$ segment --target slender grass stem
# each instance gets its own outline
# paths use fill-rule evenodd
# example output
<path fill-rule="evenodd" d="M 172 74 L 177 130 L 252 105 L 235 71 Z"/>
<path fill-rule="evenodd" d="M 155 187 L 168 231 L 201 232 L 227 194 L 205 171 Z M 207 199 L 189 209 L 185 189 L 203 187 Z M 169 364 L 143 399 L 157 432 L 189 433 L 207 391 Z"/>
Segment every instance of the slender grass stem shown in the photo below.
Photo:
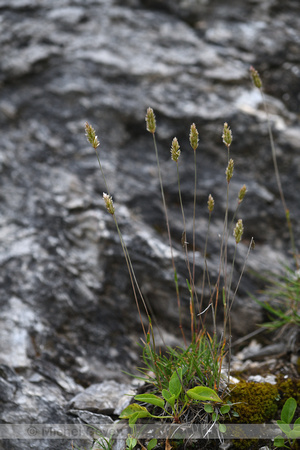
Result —
<path fill-rule="evenodd" d="M 277 185 L 281 201 L 286 219 L 289 232 L 290 239 L 293 256 L 294 260 L 295 260 L 296 268 L 299 269 L 299 263 L 297 255 L 297 250 L 295 244 L 294 235 L 292 226 L 290 218 L 290 212 L 287 206 L 284 195 L 281 181 L 278 166 L 276 152 L 271 124 L 269 113 L 265 96 L 264 92 L 262 87 L 260 87 L 260 91 L 267 119 L 267 123 L 270 142 L 273 162 L 276 180 Z"/>
<path fill-rule="evenodd" d="M 203 254 L 204 261 L 203 270 L 202 285 L 201 300 L 200 298 L 199 314 L 198 314 L 200 318 L 198 328 L 198 333 L 199 333 L 204 324 L 206 316 L 205 314 L 204 319 L 203 321 L 202 316 L 202 314 L 208 309 L 211 304 L 210 302 L 209 305 L 204 312 L 202 310 L 204 298 L 204 292 L 206 275 L 207 275 L 208 283 L 210 294 L 211 296 L 211 286 L 208 268 L 207 265 L 207 249 L 209 233 L 210 229 L 211 219 L 212 210 L 210 210 L 209 213 L 208 225 L 207 229 L 206 238 L 204 249 L 204 256 Z"/>
<path fill-rule="evenodd" d="M 196 213 L 197 191 L 197 169 L 196 150 L 194 150 L 194 193 L 193 216 L 193 254 L 192 283 L 191 288 L 192 286 L 191 306 L 192 312 L 193 325 L 193 329 L 196 330 L 197 324 L 196 325 L 195 304 L 195 267 L 196 245 Z"/>
<path fill-rule="evenodd" d="M 178 308 L 179 312 L 181 310 L 181 306 L 179 290 L 177 279 L 177 272 L 173 252 L 173 248 L 170 230 L 168 215 L 166 203 L 165 198 L 163 185 L 160 166 L 157 145 L 154 131 L 152 134 L 156 158 L 158 173 L 160 187 L 163 205 L 165 216 L 167 231 L 169 241 L 169 245 L 171 254 L 171 258 L 174 275 L 175 284 Z M 185 339 L 182 324 L 183 323 L 179 322 L 179 327 L 182 333 L 183 339 Z"/>

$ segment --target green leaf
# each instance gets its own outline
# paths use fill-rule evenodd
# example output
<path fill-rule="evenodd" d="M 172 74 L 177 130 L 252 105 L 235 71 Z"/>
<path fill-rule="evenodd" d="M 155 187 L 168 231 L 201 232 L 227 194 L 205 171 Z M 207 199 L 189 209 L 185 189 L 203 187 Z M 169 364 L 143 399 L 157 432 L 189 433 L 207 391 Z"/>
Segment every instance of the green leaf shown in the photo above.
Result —
<path fill-rule="evenodd" d="M 205 404 L 204 408 L 205 412 L 209 413 L 213 413 L 214 411 L 214 409 L 211 404 Z"/>
<path fill-rule="evenodd" d="M 218 402 L 222 403 L 222 401 L 219 397 L 215 391 L 207 387 L 201 386 L 196 386 L 186 392 L 189 397 L 195 400 L 202 401 L 211 401 Z"/>
<path fill-rule="evenodd" d="M 169 390 L 171 394 L 175 396 L 176 400 L 178 398 L 182 389 L 181 381 L 182 377 L 182 370 L 180 367 L 178 370 L 173 373 L 169 382 Z"/>
<path fill-rule="evenodd" d="M 219 430 L 221 433 L 225 433 L 227 429 L 225 424 L 219 424 Z"/>
<path fill-rule="evenodd" d="M 286 434 L 288 436 L 291 430 L 290 425 L 284 422 L 285 421 L 277 420 L 277 423 L 282 432 Z"/>
<path fill-rule="evenodd" d="M 212 419 L 214 423 L 215 422 L 217 421 L 219 417 L 218 413 L 214 412 L 212 415 Z"/>
<path fill-rule="evenodd" d="M 133 449 L 137 444 L 137 440 L 135 438 L 129 437 L 126 440 L 126 445 L 131 449 Z"/>
<path fill-rule="evenodd" d="M 297 403 L 295 399 L 291 397 L 287 399 L 283 407 L 281 414 L 281 420 L 287 424 L 290 424 L 292 420 L 297 407 Z"/>
<path fill-rule="evenodd" d="M 131 404 L 122 411 L 119 417 L 122 419 L 129 419 L 133 414 L 143 412 L 150 414 L 145 407 L 135 403 L 134 403 L 132 404 Z"/>
<path fill-rule="evenodd" d="M 133 398 L 136 400 L 151 404 L 159 407 L 162 408 L 164 407 L 164 400 L 156 395 L 147 393 L 148 394 L 143 394 L 137 395 Z"/>
<path fill-rule="evenodd" d="M 170 394 L 170 392 L 168 390 L 164 389 L 162 391 L 163 398 L 169 403 L 173 410 L 174 407 L 175 401 L 175 396 Z"/>
<path fill-rule="evenodd" d="M 168 390 L 167 389 L 163 389 L 162 391 L 162 395 L 165 400 L 168 401 L 172 396 Z"/>
<path fill-rule="evenodd" d="M 285 447 L 284 442 L 284 438 L 280 436 L 276 436 L 278 437 L 275 437 L 274 442 L 274 446 L 277 447 Z"/>
<path fill-rule="evenodd" d="M 230 410 L 231 406 L 229 405 L 223 405 L 220 409 L 221 414 L 227 414 Z"/>
<path fill-rule="evenodd" d="M 134 425 L 139 418 L 152 417 L 152 416 L 148 411 L 144 412 L 145 411 L 139 411 L 141 412 L 136 412 L 129 417 L 129 426 Z"/>
<path fill-rule="evenodd" d="M 150 440 L 147 446 L 147 450 L 152 450 L 157 444 L 157 439 L 154 438 Z"/>
<path fill-rule="evenodd" d="M 295 430 L 295 426 L 293 430 L 292 429 L 288 436 L 289 438 L 295 440 L 293 439 L 297 439 L 300 438 L 300 428 L 296 429 Z"/>

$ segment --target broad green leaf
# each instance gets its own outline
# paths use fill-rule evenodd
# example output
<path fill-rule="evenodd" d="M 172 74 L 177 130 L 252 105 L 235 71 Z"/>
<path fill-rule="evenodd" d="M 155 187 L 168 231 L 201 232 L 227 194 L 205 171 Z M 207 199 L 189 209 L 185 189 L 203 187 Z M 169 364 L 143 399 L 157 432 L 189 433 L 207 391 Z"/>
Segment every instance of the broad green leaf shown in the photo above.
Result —
<path fill-rule="evenodd" d="M 154 438 L 150 440 L 147 446 L 147 450 L 152 450 L 157 444 L 157 439 Z"/>
<path fill-rule="evenodd" d="M 122 419 L 128 419 L 134 414 L 138 412 L 146 412 L 149 414 L 146 408 L 138 404 L 134 403 L 132 404 L 131 404 L 122 411 L 119 417 Z"/>
<path fill-rule="evenodd" d="M 164 400 L 161 398 L 153 394 L 149 394 L 149 393 L 147 394 L 143 394 L 137 395 L 133 398 L 136 400 L 151 404 L 159 407 L 162 408 L 164 407 Z"/>
<path fill-rule="evenodd" d="M 139 418 L 152 417 L 152 415 L 147 411 L 139 411 L 141 412 L 136 412 L 129 417 L 129 425 L 134 425 Z"/>
<path fill-rule="evenodd" d="M 178 398 L 182 389 L 181 381 L 182 377 L 182 370 L 180 367 L 178 370 L 173 373 L 169 382 L 169 390 L 171 394 L 175 396 L 176 400 Z"/>
<path fill-rule="evenodd" d="M 214 423 L 215 422 L 219 419 L 219 417 L 218 413 L 214 412 L 212 415 L 212 419 Z"/>
<path fill-rule="evenodd" d="M 222 403 L 222 401 L 219 397 L 215 391 L 210 388 L 202 386 L 197 386 L 187 391 L 187 395 L 191 398 L 195 400 L 202 401 L 213 401 Z"/>
<path fill-rule="evenodd" d="M 291 430 L 290 425 L 284 422 L 285 421 L 277 420 L 277 424 L 283 433 L 284 433 L 288 436 Z"/>
<path fill-rule="evenodd" d="M 290 424 L 292 420 L 297 407 L 297 403 L 295 399 L 291 397 L 287 399 L 283 407 L 281 414 L 281 420 L 287 424 Z"/>
<path fill-rule="evenodd" d="M 129 448 L 133 449 L 137 444 L 137 440 L 135 438 L 129 437 L 126 439 L 126 443 Z"/>
<path fill-rule="evenodd" d="M 174 408 L 175 400 L 175 396 L 170 394 L 170 392 L 168 390 L 164 389 L 162 390 L 162 394 L 164 398 L 170 405 L 172 409 Z"/>
<path fill-rule="evenodd" d="M 227 429 L 225 424 L 219 424 L 219 430 L 221 433 L 225 433 Z"/>
<path fill-rule="evenodd" d="M 297 430 L 300 425 L 300 417 L 295 420 L 295 425 L 297 425 Z"/>
<path fill-rule="evenodd" d="M 168 401 L 172 396 L 168 390 L 164 389 L 162 391 L 162 395 L 165 400 Z"/>
<path fill-rule="evenodd" d="M 223 405 L 220 409 L 221 414 L 227 414 L 230 410 L 231 406 L 229 405 Z"/>
<path fill-rule="evenodd" d="M 289 434 L 288 436 L 289 438 L 295 440 L 293 439 L 297 439 L 300 438 L 300 429 L 296 429 L 294 428 Z"/>
<path fill-rule="evenodd" d="M 214 409 L 211 404 L 205 404 L 204 408 L 205 412 L 209 413 L 213 413 L 214 411 Z"/>
<path fill-rule="evenodd" d="M 274 446 L 277 447 L 285 447 L 284 442 L 284 438 L 280 436 L 276 436 L 278 437 L 275 437 L 274 442 Z"/>

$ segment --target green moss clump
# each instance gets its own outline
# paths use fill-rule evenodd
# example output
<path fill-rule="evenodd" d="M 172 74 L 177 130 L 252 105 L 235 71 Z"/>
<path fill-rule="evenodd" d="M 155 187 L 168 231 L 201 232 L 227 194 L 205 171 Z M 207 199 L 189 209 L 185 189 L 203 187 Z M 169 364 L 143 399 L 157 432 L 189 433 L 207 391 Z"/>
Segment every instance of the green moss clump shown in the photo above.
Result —
<path fill-rule="evenodd" d="M 283 376 L 279 376 L 276 378 L 277 386 L 280 397 L 279 407 L 282 408 L 285 402 L 289 397 L 293 397 L 296 401 L 299 409 L 300 407 L 300 379 L 293 379 L 289 378 L 285 379 Z"/>
<path fill-rule="evenodd" d="M 230 401 L 234 404 L 233 408 L 239 415 L 239 417 L 232 417 L 232 423 L 258 424 L 267 422 L 274 418 L 278 408 L 278 400 L 279 396 L 277 386 L 269 383 L 260 383 L 241 381 L 238 384 L 229 386 L 232 388 L 230 396 Z"/>

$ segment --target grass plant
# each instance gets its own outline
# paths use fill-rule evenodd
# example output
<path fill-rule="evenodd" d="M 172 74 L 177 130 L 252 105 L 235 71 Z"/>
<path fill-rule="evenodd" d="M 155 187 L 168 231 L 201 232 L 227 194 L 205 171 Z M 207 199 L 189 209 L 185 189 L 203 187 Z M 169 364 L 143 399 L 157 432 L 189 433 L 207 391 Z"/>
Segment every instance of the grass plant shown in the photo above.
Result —
<path fill-rule="evenodd" d="M 164 191 L 163 182 L 156 139 L 156 120 L 152 108 L 148 108 L 145 119 L 147 131 L 152 134 L 157 166 L 157 170 L 170 248 L 177 302 L 180 328 L 184 344 L 182 348 L 167 348 L 164 353 L 156 346 L 153 324 L 159 329 L 156 318 L 150 313 L 138 284 L 127 248 L 120 230 L 112 197 L 104 175 L 98 151 L 99 142 L 93 127 L 86 122 L 86 137 L 95 150 L 107 192 L 103 194 L 106 209 L 112 216 L 118 232 L 141 321 L 144 337 L 142 343 L 144 368 L 140 368 L 141 379 L 152 385 L 152 393 L 134 397 L 138 400 L 160 409 L 159 414 L 149 412 L 147 408 L 138 404 L 131 405 L 121 414 L 121 418 L 128 418 L 132 425 L 138 418 L 147 417 L 166 419 L 179 423 L 190 418 L 188 411 L 191 405 L 205 411 L 204 407 L 211 411 L 207 403 L 219 402 L 222 407 L 227 385 L 222 372 L 224 360 L 228 351 L 227 336 L 231 333 L 230 313 L 241 278 L 233 289 L 233 276 L 237 246 L 241 241 L 244 229 L 242 220 L 238 219 L 234 227 L 235 217 L 247 190 L 245 184 L 239 191 L 236 209 L 233 217 L 229 221 L 229 196 L 230 184 L 234 171 L 234 162 L 230 155 L 230 149 L 232 141 L 232 133 L 227 123 L 224 124 L 222 138 L 227 150 L 228 160 L 224 181 L 226 188 L 226 208 L 220 248 L 220 259 L 217 279 L 212 283 L 207 268 L 207 246 L 211 219 L 215 204 L 213 197 L 209 194 L 207 203 L 208 209 L 208 227 L 203 256 L 204 261 L 201 299 L 196 289 L 196 216 L 197 194 L 197 170 L 196 151 L 199 145 L 199 133 L 194 123 L 190 126 L 189 140 L 194 156 L 194 190 L 192 226 L 192 245 L 190 250 L 188 242 L 185 213 L 181 195 L 179 167 L 180 147 L 176 136 L 171 142 L 171 158 L 176 164 L 179 199 L 182 217 L 182 241 L 188 274 L 186 281 L 189 296 L 190 338 L 187 338 L 182 325 L 182 307 L 178 283 L 178 278 L 169 223 L 168 212 Z M 222 334 L 218 335 L 216 319 L 217 309 L 222 307 L 224 315 Z M 233 260 L 228 262 L 228 249 L 230 235 L 234 237 L 235 247 Z M 206 326 L 207 315 L 210 310 L 212 316 L 213 330 L 210 334 Z M 148 326 L 147 331 L 142 321 L 140 305 L 141 303 L 148 318 Z M 207 282 L 210 294 L 205 306 L 203 291 Z M 252 245 L 251 241 L 241 276 Z"/>
<path fill-rule="evenodd" d="M 167 206 L 156 138 L 156 119 L 153 109 L 148 107 L 145 118 L 147 131 L 152 134 L 160 189 L 170 250 L 178 309 L 179 327 L 183 342 L 182 347 L 176 348 L 167 347 L 156 319 L 147 303 L 139 286 L 127 247 L 122 235 L 117 218 L 117 211 L 102 167 L 98 149 L 100 144 L 93 127 L 86 122 L 85 129 L 87 140 L 95 150 L 106 190 L 102 195 L 107 211 L 113 218 L 122 247 L 143 332 L 142 346 L 142 358 L 144 366 L 139 369 L 141 379 L 150 385 L 149 392 L 135 396 L 136 401 L 123 411 L 120 418 L 128 419 L 132 426 L 138 419 L 147 418 L 182 423 L 198 420 L 215 423 L 222 417 L 230 412 L 231 404 L 227 401 L 230 369 L 231 349 L 231 312 L 250 252 L 255 245 L 252 237 L 238 280 L 234 286 L 234 277 L 237 248 L 243 237 L 244 227 L 242 220 L 238 218 L 239 209 L 247 191 L 245 184 L 241 187 L 236 200 L 236 205 L 233 215 L 229 218 L 229 204 L 231 180 L 234 175 L 234 161 L 231 156 L 232 132 L 228 124 L 224 122 L 222 139 L 227 151 L 227 165 L 224 178 L 225 198 L 226 203 L 223 227 L 221 231 L 219 262 L 216 279 L 213 281 L 208 271 L 207 249 L 215 203 L 213 196 L 209 193 L 207 202 L 208 212 L 206 237 L 202 247 L 203 264 L 201 290 L 199 294 L 196 270 L 197 178 L 197 153 L 199 146 L 199 133 L 194 122 L 189 128 L 189 142 L 193 152 L 194 178 L 192 224 L 191 236 L 188 236 L 187 223 L 181 194 L 180 173 L 180 161 L 181 149 L 177 137 L 173 138 L 170 149 L 172 161 L 176 164 L 179 201 L 182 219 L 182 244 L 188 275 L 186 281 L 189 298 L 188 312 L 190 320 L 189 338 L 183 326 L 183 317 L 187 315 L 186 306 L 181 300 L 177 272 Z M 273 137 L 261 80 L 257 71 L 251 67 L 251 75 L 255 86 L 260 90 L 266 112 L 276 180 L 288 227 L 292 252 L 296 270 L 287 268 L 287 275 L 272 282 L 274 291 L 268 291 L 269 297 L 276 296 L 277 306 L 257 300 L 259 304 L 275 317 L 268 328 L 279 328 L 291 323 L 300 325 L 299 309 L 300 279 L 298 258 L 289 211 L 284 197 L 280 179 Z M 219 309 L 223 310 L 222 331 L 218 335 L 217 316 Z M 156 345 L 155 328 L 159 332 L 165 348 L 164 352 Z M 137 443 L 135 436 L 128 437 L 127 448 L 133 449 Z M 230 260 L 228 248 L 232 243 L 232 235 L 234 247 L 233 256 Z M 208 314 L 211 315 L 212 331 L 208 331 L 207 322 Z M 227 356 L 227 379 L 222 370 Z M 147 326 L 142 319 L 142 308 L 148 320 Z M 205 287 L 208 287 L 209 297 L 204 296 Z M 220 422 L 220 432 L 225 427 Z M 192 244 L 188 244 L 190 237 Z"/>
<path fill-rule="evenodd" d="M 266 301 L 262 301 L 250 294 L 255 301 L 266 310 L 269 316 L 269 321 L 263 324 L 262 326 L 270 330 L 276 330 L 280 329 L 280 335 L 289 327 L 295 326 L 300 328 L 300 270 L 293 271 L 287 266 L 283 266 L 284 274 L 280 275 L 271 272 L 263 276 L 256 275 L 268 284 L 265 289 L 260 291 L 260 294 L 264 295 L 267 299 Z"/>

